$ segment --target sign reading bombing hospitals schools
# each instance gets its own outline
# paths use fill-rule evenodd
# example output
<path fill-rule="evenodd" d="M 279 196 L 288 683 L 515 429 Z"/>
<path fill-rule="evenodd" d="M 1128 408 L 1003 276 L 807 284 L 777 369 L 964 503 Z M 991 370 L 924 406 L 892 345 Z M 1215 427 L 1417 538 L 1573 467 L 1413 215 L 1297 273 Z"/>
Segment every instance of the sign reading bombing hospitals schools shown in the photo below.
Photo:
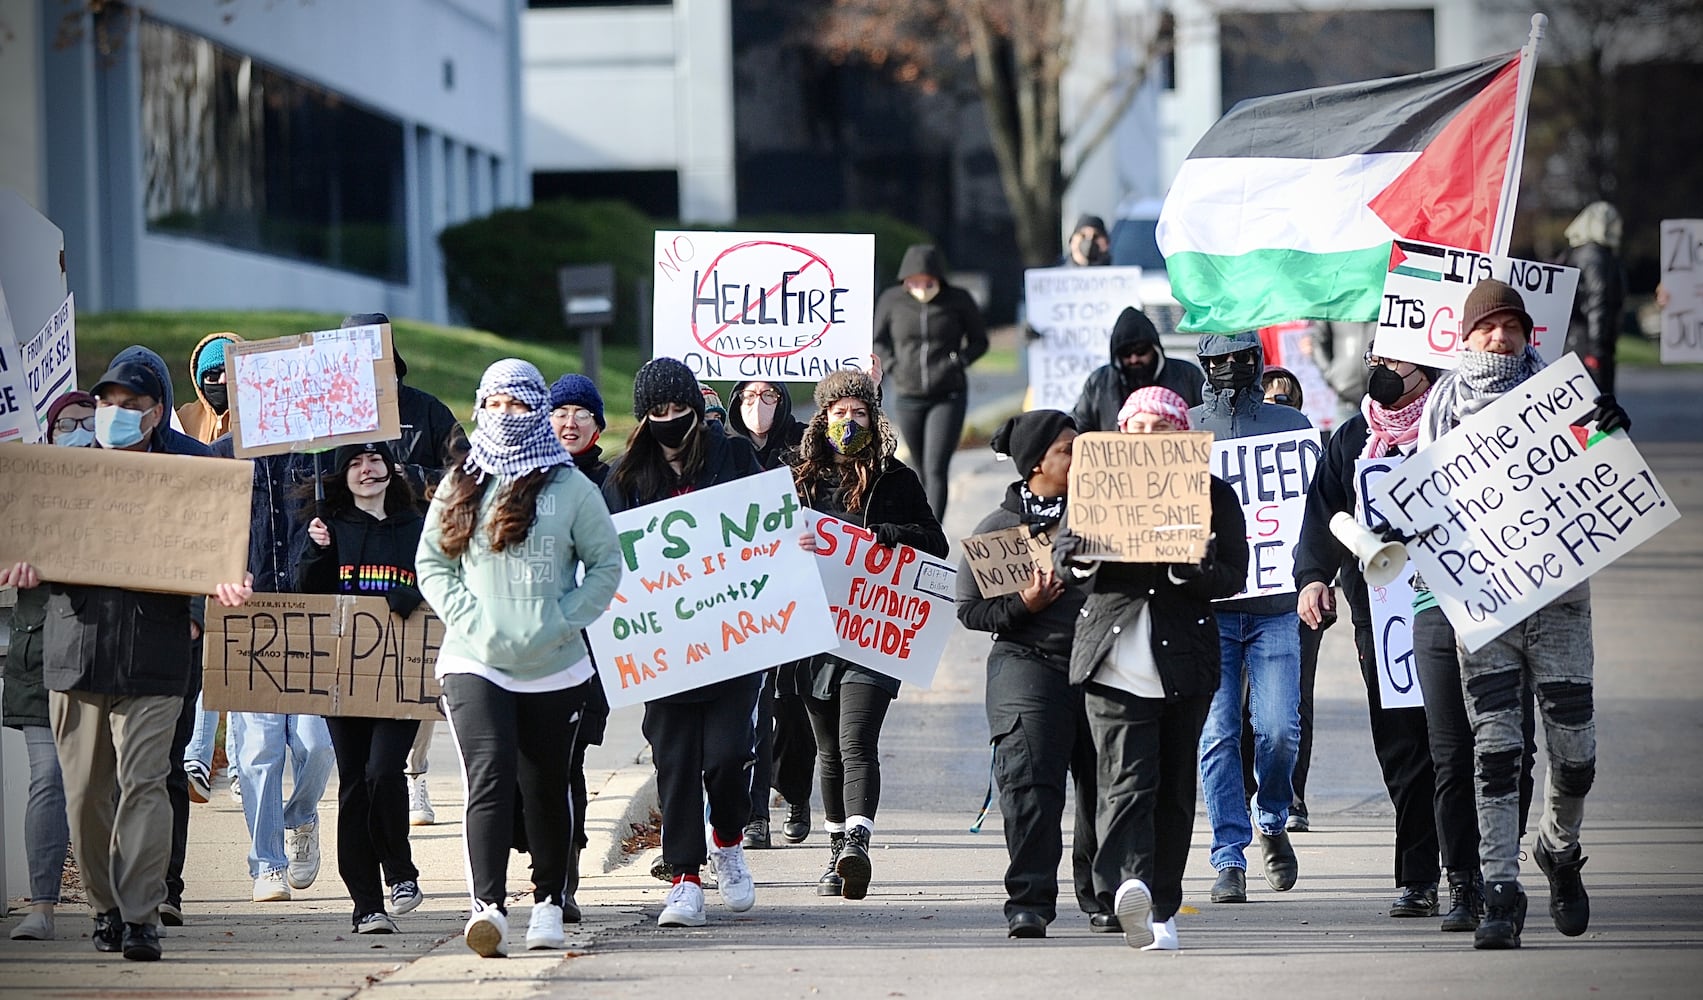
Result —
<path fill-rule="evenodd" d="M 1406 547 L 1466 649 L 1474 652 L 1678 519 L 1679 512 L 1624 431 L 1603 435 L 1592 423 L 1580 428 L 1571 422 L 1592 411 L 1598 390 L 1577 355 L 1571 354 L 1519 385 L 1398 466 L 1373 487 L 1373 503 L 1391 523 L 1411 533 L 1429 532 Z"/>
<path fill-rule="evenodd" d="M 393 614 L 384 598 L 343 595 L 256 594 L 240 608 L 226 608 L 208 601 L 203 677 L 204 705 L 211 710 L 380 718 L 440 719 L 435 664 L 443 638 L 443 625 L 424 604 L 406 619 Z"/>
<path fill-rule="evenodd" d="M 0 445 L 0 565 L 28 561 L 45 581 L 196 595 L 212 594 L 218 584 L 241 582 L 246 571 L 253 467 L 246 461 L 98 449 L 5 444 Z"/>
<path fill-rule="evenodd" d="M 792 234 L 658 231 L 655 237 L 654 295 L 655 355 L 681 359 L 703 380 L 817 381 L 836 369 L 867 369 L 872 348 L 874 296 L 874 236 L 858 234 Z"/>
<path fill-rule="evenodd" d="M 1068 490 L 1067 527 L 1084 540 L 1076 557 L 1140 563 L 1191 563 L 1204 558 L 1211 522 L 1209 463 L 1213 447 L 1213 433 L 1201 431 L 1149 434 L 1091 432 L 1075 438 Z"/>
<path fill-rule="evenodd" d="M 614 707 L 655 700 L 833 649 L 837 643 L 814 557 L 798 545 L 806 524 L 789 469 L 781 468 L 618 513 L 613 519 L 620 540 L 624 574 L 610 608 L 587 629 L 609 702 Z"/>
<path fill-rule="evenodd" d="M 955 625 L 955 569 L 910 546 L 887 547 L 875 544 L 873 533 L 862 527 L 818 513 L 812 527 L 817 542 L 816 560 L 839 642 L 833 655 L 927 689 Z"/>

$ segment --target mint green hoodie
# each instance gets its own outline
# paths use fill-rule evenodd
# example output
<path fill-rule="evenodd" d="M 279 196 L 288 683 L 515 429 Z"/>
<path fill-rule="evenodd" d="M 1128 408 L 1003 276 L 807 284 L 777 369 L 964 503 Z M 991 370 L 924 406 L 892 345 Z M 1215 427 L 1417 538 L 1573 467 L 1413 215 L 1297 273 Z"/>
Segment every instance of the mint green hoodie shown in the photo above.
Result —
<path fill-rule="evenodd" d="M 489 523 L 496 501 L 513 479 L 497 476 L 482 496 L 478 527 L 467 550 L 457 559 L 448 558 L 440 548 L 444 491 L 440 489 L 430 507 L 416 557 L 419 590 L 446 627 L 441 652 L 471 659 L 520 680 L 532 680 L 562 670 L 587 654 L 581 631 L 606 610 L 623 575 L 617 532 L 599 491 L 582 472 L 561 468 L 537 498 L 537 519 L 522 544 L 496 553 L 489 547 Z M 576 582 L 576 569 L 584 563 L 584 579 Z"/>

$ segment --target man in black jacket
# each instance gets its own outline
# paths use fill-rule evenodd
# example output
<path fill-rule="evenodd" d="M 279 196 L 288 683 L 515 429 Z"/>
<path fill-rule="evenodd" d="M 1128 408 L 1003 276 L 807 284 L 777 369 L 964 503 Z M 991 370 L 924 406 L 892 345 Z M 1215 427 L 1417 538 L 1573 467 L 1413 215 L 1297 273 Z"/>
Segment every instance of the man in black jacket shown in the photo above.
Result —
<path fill-rule="evenodd" d="M 1076 425 L 1080 433 L 1117 430 L 1117 414 L 1131 393 L 1146 386 L 1158 385 L 1177 393 L 1190 408 L 1201 404 L 1204 376 L 1199 367 L 1184 359 L 1171 359 L 1166 356 L 1157 330 L 1145 313 L 1127 306 L 1116 319 L 1110 338 L 1110 361 L 1089 374 L 1073 411 Z"/>

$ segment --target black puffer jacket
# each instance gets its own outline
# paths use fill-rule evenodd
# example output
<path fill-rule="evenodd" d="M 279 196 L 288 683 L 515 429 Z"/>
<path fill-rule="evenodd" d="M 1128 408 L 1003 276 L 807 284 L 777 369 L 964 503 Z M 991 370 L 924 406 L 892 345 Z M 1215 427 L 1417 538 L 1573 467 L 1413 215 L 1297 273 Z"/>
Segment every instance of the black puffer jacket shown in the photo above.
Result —
<path fill-rule="evenodd" d="M 793 416 L 793 404 L 786 385 L 782 383 L 770 383 L 780 394 L 771 428 L 762 445 L 758 446 L 745 422 L 738 396 L 752 381 L 748 380 L 735 383 L 729 397 L 728 428 L 733 435 L 744 438 L 752 444 L 764 470 L 774 469 L 791 463 L 792 457 L 804 436 L 806 425 Z"/>
<path fill-rule="evenodd" d="M 429 504 L 429 492 L 469 448 L 465 433 L 449 408 L 433 395 L 401 382 L 409 369 L 400 352 L 396 352 L 397 398 L 401 429 L 401 435 L 389 444 L 415 490 L 423 514 Z"/>
<path fill-rule="evenodd" d="M 402 510 L 381 520 L 354 506 L 324 519 L 331 536 L 331 546 L 322 548 L 309 537 L 295 571 L 296 589 L 303 593 L 381 596 L 394 589 L 408 588 L 416 590 L 415 557 L 425 520 L 415 509 Z"/>
<path fill-rule="evenodd" d="M 968 292 L 948 283 L 938 251 L 933 246 L 913 246 L 906 251 L 898 275 L 901 284 L 885 289 L 875 304 L 873 348 L 881 363 L 883 375 L 901 396 L 939 400 L 966 391 L 965 369 L 988 351 L 988 340 L 981 312 Z M 918 302 L 901 283 L 908 277 L 926 273 L 938 279 L 941 289 L 931 302 Z"/>
<path fill-rule="evenodd" d="M 1220 641 L 1212 601 L 1237 594 L 1245 584 L 1249 557 L 1243 513 L 1234 491 L 1215 476 L 1211 481 L 1211 529 L 1217 536 L 1216 560 L 1207 573 L 1179 584 L 1172 582 L 1167 565 L 1103 562 L 1090 581 L 1091 592 L 1081 612 L 1070 660 L 1070 680 L 1076 685 L 1091 680 L 1111 650 L 1118 634 L 1135 620 L 1138 600 L 1147 599 L 1151 611 L 1152 651 L 1167 697 L 1178 698 L 1210 694 L 1217 690 L 1220 674 Z"/>
<path fill-rule="evenodd" d="M 993 633 L 995 641 L 1014 643 L 1066 659 L 1070 653 L 1079 615 L 1088 593 L 1085 582 L 1066 578 L 1066 590 L 1057 600 L 1039 612 L 1029 612 L 1020 595 L 1013 593 L 990 598 L 982 597 L 967 559 L 961 559 L 956 584 L 957 619 L 968 629 Z M 1000 507 L 982 519 L 971 534 L 981 534 L 1024 524 L 1037 524 L 1051 529 L 1058 521 L 1025 518 L 1019 483 L 1010 484 Z"/>
<path fill-rule="evenodd" d="M 43 679 L 43 629 L 49 592 L 46 586 L 17 591 L 17 604 L 12 610 L 10 620 L 10 644 L 4 663 L 4 684 L 0 691 L 0 723 L 7 727 L 50 726 L 47 692 Z"/>

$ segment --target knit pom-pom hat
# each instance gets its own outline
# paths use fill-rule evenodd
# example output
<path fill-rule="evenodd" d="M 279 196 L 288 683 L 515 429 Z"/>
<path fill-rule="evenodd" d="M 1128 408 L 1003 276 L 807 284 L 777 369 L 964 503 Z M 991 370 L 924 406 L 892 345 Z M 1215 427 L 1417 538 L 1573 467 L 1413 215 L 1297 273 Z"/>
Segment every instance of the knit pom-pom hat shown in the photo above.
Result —
<path fill-rule="evenodd" d="M 687 365 L 675 358 L 659 357 L 651 360 L 641 367 L 634 377 L 634 417 L 641 420 L 655 407 L 668 403 L 676 403 L 694 410 L 701 420 L 705 413 L 705 401 L 696 378 Z"/>

